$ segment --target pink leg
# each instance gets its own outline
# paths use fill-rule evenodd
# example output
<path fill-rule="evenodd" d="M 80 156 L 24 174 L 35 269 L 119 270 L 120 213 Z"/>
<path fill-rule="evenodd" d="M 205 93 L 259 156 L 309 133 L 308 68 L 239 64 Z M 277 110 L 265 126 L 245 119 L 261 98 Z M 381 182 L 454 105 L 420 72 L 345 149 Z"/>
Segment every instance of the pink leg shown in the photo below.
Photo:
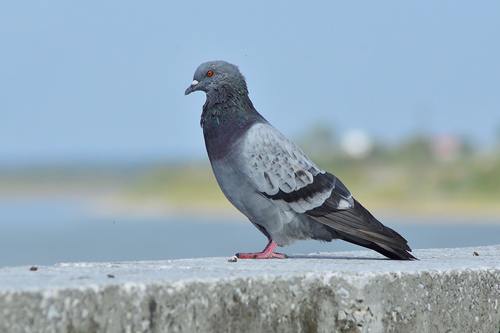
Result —
<path fill-rule="evenodd" d="M 252 253 L 237 253 L 236 256 L 241 259 L 265 259 L 276 258 L 283 259 L 287 257 L 285 254 L 277 253 L 274 252 L 274 251 L 278 244 L 274 241 L 270 241 L 262 252 Z"/>

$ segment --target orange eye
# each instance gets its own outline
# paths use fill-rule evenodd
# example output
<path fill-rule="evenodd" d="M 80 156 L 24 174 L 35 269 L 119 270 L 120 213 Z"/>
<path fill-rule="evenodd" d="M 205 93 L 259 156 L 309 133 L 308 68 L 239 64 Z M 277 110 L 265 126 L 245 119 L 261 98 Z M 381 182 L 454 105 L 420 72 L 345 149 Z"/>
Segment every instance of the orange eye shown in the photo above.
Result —
<path fill-rule="evenodd" d="M 213 74 L 214 74 L 212 70 L 208 70 L 210 71 L 207 71 L 206 75 L 209 77 L 213 76 Z"/>

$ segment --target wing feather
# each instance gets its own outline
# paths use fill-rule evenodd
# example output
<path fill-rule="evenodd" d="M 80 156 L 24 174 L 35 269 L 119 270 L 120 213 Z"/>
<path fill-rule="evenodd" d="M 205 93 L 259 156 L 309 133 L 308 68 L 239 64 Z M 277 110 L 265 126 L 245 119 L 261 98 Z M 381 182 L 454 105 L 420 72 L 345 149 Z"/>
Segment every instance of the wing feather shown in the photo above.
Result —
<path fill-rule="evenodd" d="M 258 191 L 281 207 L 291 209 L 298 213 L 302 213 L 322 206 L 327 199 L 332 196 L 332 191 L 336 188 L 336 184 L 341 183 L 335 176 L 320 169 L 292 142 L 272 126 L 266 123 L 257 123 L 250 128 L 247 134 L 243 148 L 243 156 L 250 163 L 245 163 L 248 167 L 247 174 L 255 183 Z M 343 204 L 346 209 L 352 205 L 352 196 L 342 183 L 339 192 L 335 192 L 338 202 Z M 341 209 L 342 205 L 336 208 Z"/>

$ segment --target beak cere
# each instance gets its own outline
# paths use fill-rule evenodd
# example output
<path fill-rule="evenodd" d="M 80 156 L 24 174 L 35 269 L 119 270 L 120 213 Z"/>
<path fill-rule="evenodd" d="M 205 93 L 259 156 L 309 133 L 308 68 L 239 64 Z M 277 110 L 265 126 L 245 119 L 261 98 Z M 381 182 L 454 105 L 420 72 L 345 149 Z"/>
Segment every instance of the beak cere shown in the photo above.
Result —
<path fill-rule="evenodd" d="M 196 80 L 193 80 L 192 84 L 186 89 L 185 94 L 186 95 L 187 95 L 196 90 L 197 84 L 200 83 Z"/>

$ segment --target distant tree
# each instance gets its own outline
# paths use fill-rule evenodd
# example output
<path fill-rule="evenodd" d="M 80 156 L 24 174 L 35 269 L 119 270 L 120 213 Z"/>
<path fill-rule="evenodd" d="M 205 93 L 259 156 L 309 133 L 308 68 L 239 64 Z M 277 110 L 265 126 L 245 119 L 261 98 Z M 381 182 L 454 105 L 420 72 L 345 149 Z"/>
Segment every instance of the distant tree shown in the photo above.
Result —
<path fill-rule="evenodd" d="M 337 136 L 333 127 L 327 125 L 322 123 L 316 123 L 306 129 L 302 135 L 300 135 L 296 142 L 305 152 L 313 157 L 325 157 L 325 155 L 333 155 L 336 149 Z"/>
<path fill-rule="evenodd" d="M 407 141 L 401 145 L 397 152 L 399 159 L 408 161 L 417 162 L 428 162 L 432 160 L 433 156 L 431 149 L 430 143 L 430 139 L 426 136 L 422 135 L 415 135 Z"/>

